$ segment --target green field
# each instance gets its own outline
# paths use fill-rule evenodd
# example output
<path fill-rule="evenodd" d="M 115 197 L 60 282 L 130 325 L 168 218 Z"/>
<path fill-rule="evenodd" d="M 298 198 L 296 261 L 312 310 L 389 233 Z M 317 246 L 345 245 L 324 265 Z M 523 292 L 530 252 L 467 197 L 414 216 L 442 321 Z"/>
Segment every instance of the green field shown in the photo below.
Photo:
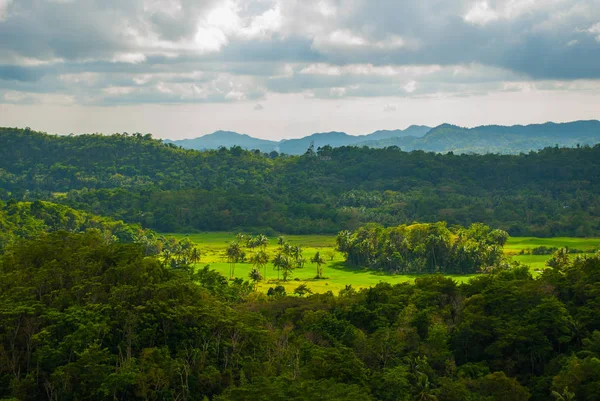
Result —
<path fill-rule="evenodd" d="M 534 275 L 546 267 L 545 263 L 549 259 L 549 255 L 518 255 L 521 250 L 543 246 L 557 248 L 566 247 L 579 250 L 587 251 L 591 252 L 600 248 L 600 238 L 585 238 L 563 237 L 546 238 L 524 237 L 516 237 L 510 238 L 505 248 L 505 253 L 512 256 L 513 259 L 527 265 L 529 265 Z"/>
<path fill-rule="evenodd" d="M 308 261 L 318 250 L 327 260 L 324 270 L 325 279 L 315 280 L 316 268 L 314 264 L 307 262 L 304 269 L 295 270 L 290 280 L 286 282 L 277 279 L 277 272 L 270 263 L 267 267 L 267 275 L 266 280 L 259 284 L 259 291 L 265 291 L 270 287 L 280 284 L 285 286 L 287 292 L 291 292 L 301 284 L 306 284 L 314 293 L 322 293 L 330 290 L 336 294 L 347 285 L 351 285 L 356 288 L 370 287 L 380 282 L 399 283 L 413 281 L 418 275 L 392 275 L 382 274 L 365 269 L 349 268 L 343 262 L 343 255 L 335 250 L 335 235 L 291 235 L 283 237 L 291 244 L 303 246 L 304 256 Z M 510 256 L 515 260 L 530 266 L 534 274 L 545 267 L 545 263 L 550 255 L 518 255 L 521 250 L 540 246 L 555 247 L 565 247 L 584 250 L 598 249 L 600 245 L 600 238 L 569 238 L 565 237 L 549 238 L 515 237 L 510 239 L 505 248 L 506 254 Z M 210 265 L 210 268 L 215 270 L 226 276 L 229 274 L 229 264 L 224 253 L 228 243 L 235 239 L 235 233 L 213 232 L 194 234 L 169 234 L 179 239 L 188 238 L 197 244 L 202 253 L 202 259 L 198 266 Z M 235 269 L 235 276 L 247 279 L 252 266 L 248 263 L 237 263 Z M 270 238 L 270 243 L 266 251 L 272 256 L 276 251 L 276 238 Z M 462 282 L 468 280 L 475 275 L 450 275 L 455 281 Z"/>

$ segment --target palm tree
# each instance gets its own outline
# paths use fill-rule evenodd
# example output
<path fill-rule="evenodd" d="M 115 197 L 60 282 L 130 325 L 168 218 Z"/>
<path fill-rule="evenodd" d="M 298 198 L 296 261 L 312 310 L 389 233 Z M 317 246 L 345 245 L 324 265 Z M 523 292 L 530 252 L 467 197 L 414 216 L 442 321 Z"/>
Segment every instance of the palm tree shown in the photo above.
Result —
<path fill-rule="evenodd" d="M 283 280 L 286 281 L 291 272 L 295 267 L 293 262 L 291 258 L 287 255 L 280 252 L 274 257 L 273 262 L 274 267 L 278 272 L 278 281 L 279 279 L 279 271 L 283 271 Z"/>
<path fill-rule="evenodd" d="M 231 242 L 226 251 L 227 258 L 230 265 L 230 278 L 233 278 L 235 273 L 235 265 L 240 259 L 242 253 L 241 248 L 238 242 L 235 241 Z"/>
<path fill-rule="evenodd" d="M 563 390 L 562 394 L 557 392 L 558 391 L 552 391 L 552 396 L 558 401 L 570 401 L 574 400 L 575 396 L 575 394 L 569 391 L 567 386 Z"/>
<path fill-rule="evenodd" d="M 262 234 L 260 234 L 256 237 L 255 242 L 256 240 L 256 245 L 260 247 L 264 250 L 268 245 L 269 242 L 268 237 Z"/>
<path fill-rule="evenodd" d="M 279 236 L 281 237 L 278 237 L 278 242 L 277 242 L 280 247 L 282 247 L 285 243 L 285 238 L 283 236 Z"/>
<path fill-rule="evenodd" d="M 311 294 L 313 293 L 311 289 L 305 284 L 301 284 L 301 285 L 297 287 L 293 292 L 301 297 L 307 294 Z"/>
<path fill-rule="evenodd" d="M 201 258 L 201 253 L 197 247 L 193 247 L 190 252 L 189 257 L 189 258 L 192 263 L 196 263 L 200 262 Z"/>
<path fill-rule="evenodd" d="M 317 251 L 313 258 L 310 259 L 310 262 L 316 264 L 317 266 L 317 274 L 316 278 L 322 278 L 323 276 L 323 271 L 321 266 L 325 264 L 326 262 L 324 258 L 319 254 L 321 253 Z"/>
<path fill-rule="evenodd" d="M 255 268 L 260 270 L 261 269 L 265 270 L 264 271 L 264 277 L 266 280 L 266 265 L 268 264 L 269 260 L 268 254 L 267 254 L 265 250 L 258 250 L 260 251 L 256 252 L 251 256 L 250 261 Z"/>
<path fill-rule="evenodd" d="M 293 262 L 292 264 L 292 260 L 288 257 L 284 257 L 283 259 L 283 263 L 281 267 L 283 271 L 283 278 L 284 282 L 286 282 L 288 277 L 291 273 L 295 267 Z"/>
<path fill-rule="evenodd" d="M 429 379 L 427 375 L 421 372 L 417 372 L 417 386 L 418 392 L 414 400 L 423 401 L 437 401 L 438 399 L 432 392 L 432 391 Z"/>
<path fill-rule="evenodd" d="M 170 264 L 172 255 L 170 250 L 169 249 L 165 249 L 163 253 L 164 257 L 164 260 L 165 264 L 169 265 Z"/>
<path fill-rule="evenodd" d="M 286 262 L 285 263 L 286 256 L 280 252 L 275 255 L 275 256 L 272 261 L 275 270 L 276 269 L 278 273 L 278 275 L 277 279 L 279 280 L 279 273 L 281 269 L 282 271 L 283 266 Z"/>
<path fill-rule="evenodd" d="M 552 268 L 560 271 L 565 269 L 565 267 L 569 265 L 569 253 L 567 248 L 559 248 L 546 263 L 546 265 Z"/>
<path fill-rule="evenodd" d="M 257 268 L 254 268 L 250 271 L 249 276 L 252 281 L 253 281 L 254 285 L 254 290 L 258 289 L 257 288 L 258 282 L 262 281 L 263 279 L 263 277 L 261 273 Z"/>

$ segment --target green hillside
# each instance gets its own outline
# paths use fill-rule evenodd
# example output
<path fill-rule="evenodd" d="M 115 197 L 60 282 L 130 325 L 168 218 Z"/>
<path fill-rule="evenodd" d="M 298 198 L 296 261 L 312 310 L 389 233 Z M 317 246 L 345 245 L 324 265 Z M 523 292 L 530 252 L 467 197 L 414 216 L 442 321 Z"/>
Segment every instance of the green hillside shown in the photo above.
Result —
<path fill-rule="evenodd" d="M 236 147 L 202 152 L 182 149 L 141 134 L 56 136 L 25 130 L 0 128 L 0 200 L 47 200 L 165 232 L 216 231 L 246 230 L 269 233 L 336 233 L 371 221 L 387 226 L 420 222 L 444 222 L 466 226 L 477 221 L 506 231 L 513 236 L 598 236 L 600 232 L 600 145 L 571 148 L 552 147 L 522 155 L 461 155 L 428 153 L 421 151 L 405 152 L 393 147 L 382 149 L 347 147 L 336 148 L 324 147 L 300 156 L 280 156 Z"/>

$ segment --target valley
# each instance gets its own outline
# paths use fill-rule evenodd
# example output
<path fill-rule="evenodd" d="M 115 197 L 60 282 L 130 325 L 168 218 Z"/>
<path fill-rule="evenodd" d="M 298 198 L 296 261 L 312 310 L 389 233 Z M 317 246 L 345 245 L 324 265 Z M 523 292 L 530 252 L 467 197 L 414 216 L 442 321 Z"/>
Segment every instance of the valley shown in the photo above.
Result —
<path fill-rule="evenodd" d="M 315 279 L 315 265 L 307 262 L 304 268 L 294 271 L 294 275 L 286 282 L 276 277 L 278 273 L 270 261 L 266 268 L 267 278 L 258 283 L 257 290 L 266 293 L 269 288 L 279 285 L 284 286 L 288 294 L 293 294 L 295 288 L 302 284 L 306 285 L 313 293 L 323 293 L 331 290 L 335 295 L 348 284 L 357 289 L 371 287 L 381 282 L 392 284 L 411 282 L 424 275 L 406 274 L 391 275 L 381 272 L 347 266 L 341 253 L 336 250 L 336 235 L 284 235 L 283 237 L 292 245 L 298 245 L 303 248 L 305 258 L 309 260 L 318 252 L 325 256 L 324 279 Z M 510 237 L 504 248 L 506 254 L 512 260 L 529 266 L 532 275 L 537 276 L 547 267 L 545 263 L 552 255 L 520 255 L 519 252 L 542 246 L 557 248 L 567 247 L 573 249 L 588 251 L 580 254 L 572 254 L 571 257 L 582 256 L 591 256 L 600 249 L 600 238 L 582 238 L 568 237 L 546 238 L 522 237 Z M 226 277 L 229 273 L 230 265 L 227 261 L 226 250 L 229 243 L 235 239 L 237 233 L 211 232 L 209 233 L 183 234 L 163 234 L 180 239 L 189 239 L 199 248 L 202 255 L 201 261 L 195 264 L 196 269 L 208 266 Z M 237 263 L 235 277 L 247 280 L 253 267 L 250 262 Z M 446 275 L 458 283 L 466 282 L 479 274 L 457 275 Z M 275 255 L 277 248 L 277 238 L 270 238 L 269 246 L 265 249 L 270 256 Z"/>

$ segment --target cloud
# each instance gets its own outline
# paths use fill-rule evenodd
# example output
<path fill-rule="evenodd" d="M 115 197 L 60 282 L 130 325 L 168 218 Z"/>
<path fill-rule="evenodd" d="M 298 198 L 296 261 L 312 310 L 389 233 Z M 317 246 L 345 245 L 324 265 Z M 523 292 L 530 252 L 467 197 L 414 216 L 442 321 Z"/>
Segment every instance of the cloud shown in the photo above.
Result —
<path fill-rule="evenodd" d="M 587 29 L 583 30 L 586 32 L 591 34 L 596 37 L 595 38 L 596 41 L 600 42 L 600 22 L 597 23 Z"/>
<path fill-rule="evenodd" d="M 258 111 L 260 111 L 264 109 L 263 105 L 259 103 L 257 103 L 253 108 L 253 110 Z"/>
<path fill-rule="evenodd" d="M 397 110 L 397 106 L 393 104 L 386 104 L 383 109 L 384 112 L 395 112 Z"/>
<path fill-rule="evenodd" d="M 470 23 L 478 25 L 485 25 L 490 22 L 497 20 L 499 18 L 498 13 L 491 9 L 487 1 L 482 1 L 474 4 L 464 17 L 464 20 Z"/>
<path fill-rule="evenodd" d="M 393 0 L 311 0 L 299 1 L 277 0 L 105 0 L 53 1 L 31 0 L 0 0 L 0 91 L 11 94 L 0 99 L 4 103 L 28 101 L 30 94 L 63 96 L 82 104 L 208 102 L 242 102 L 263 98 L 270 93 L 293 93 L 322 98 L 371 97 L 383 96 L 404 97 L 469 95 L 542 86 L 551 90 L 586 90 L 580 85 L 592 85 L 600 76 L 600 7 L 598 0 L 453 0 L 445 2 L 422 0 L 419 5 Z M 578 81 L 582 84 L 573 88 L 572 81 Z"/>

